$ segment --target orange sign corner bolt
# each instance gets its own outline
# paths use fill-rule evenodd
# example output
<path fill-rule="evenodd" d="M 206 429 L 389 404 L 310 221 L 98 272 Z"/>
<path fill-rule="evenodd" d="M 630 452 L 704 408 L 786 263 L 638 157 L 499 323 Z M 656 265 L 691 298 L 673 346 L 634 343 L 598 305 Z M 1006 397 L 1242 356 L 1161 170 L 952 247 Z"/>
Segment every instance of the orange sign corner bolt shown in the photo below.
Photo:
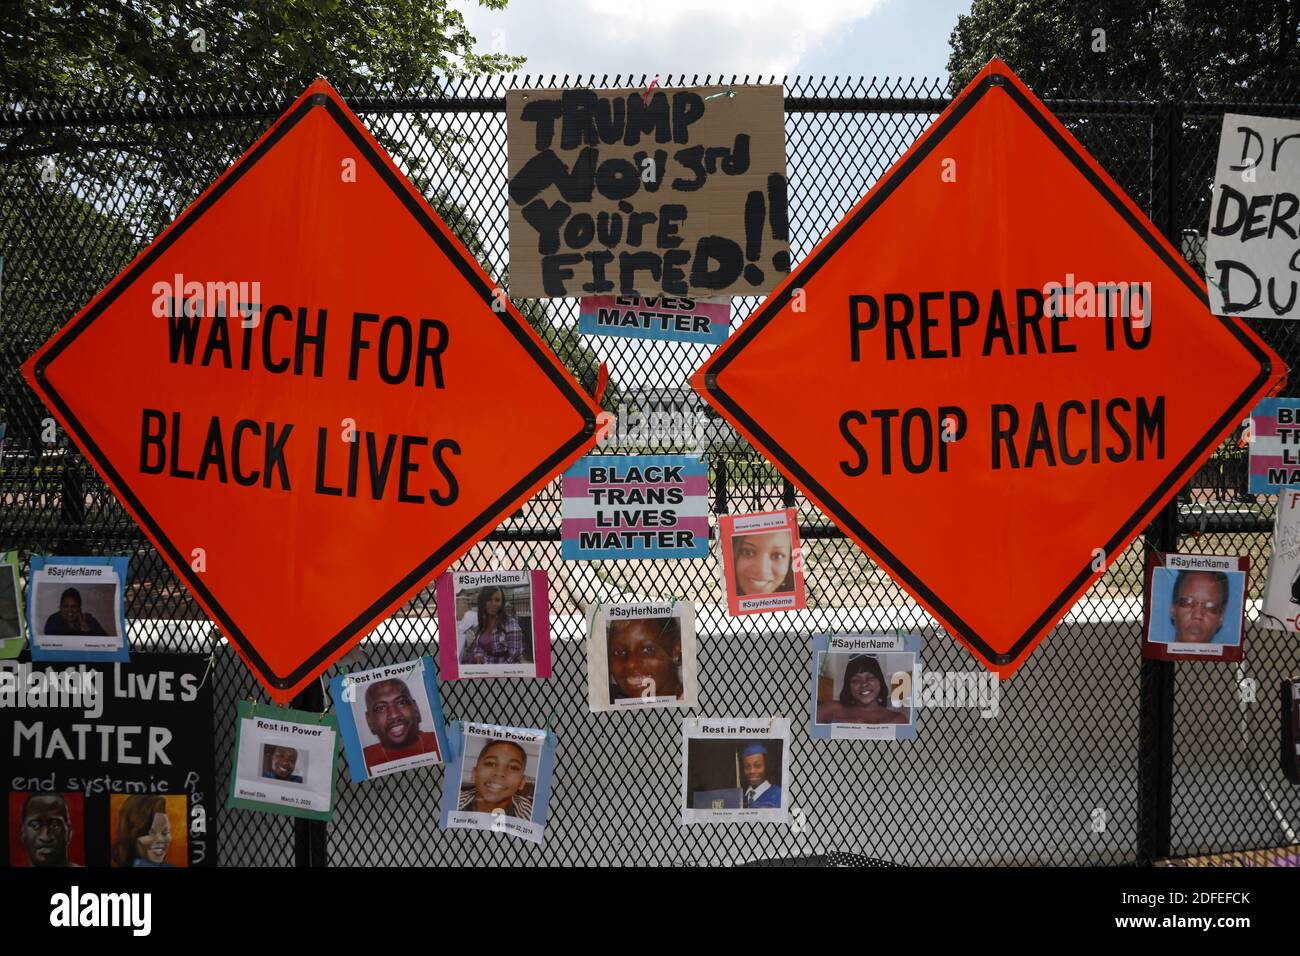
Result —
<path fill-rule="evenodd" d="M 318 80 L 214 183 L 22 367 L 24 376 L 275 700 L 286 702 L 596 442 L 597 407 L 326 81 Z"/>
<path fill-rule="evenodd" d="M 992 61 L 692 378 L 693 387 L 990 670 L 1009 677 L 1287 370 L 1279 357 L 1239 319 L 1211 314 L 1203 280 L 1091 156 L 1004 63 Z"/>

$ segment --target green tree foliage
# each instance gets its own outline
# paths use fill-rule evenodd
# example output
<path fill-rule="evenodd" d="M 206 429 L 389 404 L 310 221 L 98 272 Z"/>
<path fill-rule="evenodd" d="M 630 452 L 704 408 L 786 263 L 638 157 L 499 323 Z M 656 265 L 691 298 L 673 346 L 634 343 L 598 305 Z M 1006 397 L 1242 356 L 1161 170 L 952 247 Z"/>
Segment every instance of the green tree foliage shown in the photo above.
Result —
<path fill-rule="evenodd" d="M 969 14 L 961 15 L 950 37 L 949 69 L 953 91 L 961 89 L 993 55 L 1004 59 L 1040 96 L 1060 91 L 1139 89 L 1173 98 L 1225 99 L 1295 83 L 1300 73 L 1300 6 L 1293 0 L 1253 0 L 1243 3 L 1225 3 L 1220 0 L 1104 0 L 1081 3 L 1076 0 L 973 0 Z M 1104 50 L 1099 48 L 1097 29 L 1104 31 Z"/>

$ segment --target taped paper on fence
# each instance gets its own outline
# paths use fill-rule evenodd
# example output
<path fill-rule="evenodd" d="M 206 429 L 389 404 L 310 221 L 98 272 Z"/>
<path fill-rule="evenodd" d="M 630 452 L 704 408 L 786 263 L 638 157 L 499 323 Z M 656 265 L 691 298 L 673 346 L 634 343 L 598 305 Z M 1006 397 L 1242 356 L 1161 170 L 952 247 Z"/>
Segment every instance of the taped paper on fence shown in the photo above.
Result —
<path fill-rule="evenodd" d="M 683 824 L 746 822 L 788 823 L 790 806 L 789 779 L 790 750 L 789 721 L 782 717 L 763 718 L 689 718 L 683 722 L 682 820 Z"/>
<path fill-rule="evenodd" d="M 227 806 L 325 821 L 332 819 L 337 765 L 338 722 L 335 713 L 316 714 L 242 700 L 238 702 L 237 736 Z"/>
<path fill-rule="evenodd" d="M 727 338 L 731 316 L 730 300 L 714 301 L 672 296 L 647 297 L 615 295 L 581 297 L 579 329 L 582 334 L 641 338 L 712 344 L 719 344 Z"/>
<path fill-rule="evenodd" d="M 817 740 L 844 739 L 877 740 L 916 739 L 916 724 L 922 683 L 921 666 L 921 638 L 915 635 L 857 634 L 813 636 L 810 736 Z"/>
<path fill-rule="evenodd" d="M 487 678 L 548 678 L 551 673 L 551 652 L 549 626 L 549 584 L 546 570 L 500 570 L 494 571 L 448 572 L 437 580 L 440 662 L 442 679 Z"/>
<path fill-rule="evenodd" d="M 567 560 L 602 559 L 700 558 L 708 557 L 709 529 L 709 472 L 706 458 L 690 456 L 618 455 L 588 455 L 578 460 L 562 477 L 562 557 Z"/>
<path fill-rule="evenodd" d="M 128 661 L 129 657 L 123 597 L 129 562 L 128 557 L 53 557 L 33 555 L 30 562 L 29 636 L 33 661 Z"/>
<path fill-rule="evenodd" d="M 1161 660 L 1208 660 L 1233 662 L 1242 660 L 1244 636 L 1244 605 L 1250 562 L 1248 557 L 1175 553 L 1153 554 L 1148 557 L 1145 623 L 1142 651 L 1144 657 Z"/>
<path fill-rule="evenodd" d="M 441 829 L 476 829 L 505 834 L 539 844 L 544 841 L 556 747 L 555 735 L 541 729 L 519 728 L 454 721 L 450 729 L 449 745 L 453 758 L 444 776 L 440 821 Z"/>
<path fill-rule="evenodd" d="M 356 783 L 395 773 L 443 763 L 447 747 L 437 677 L 431 657 L 335 676 L 331 681 L 331 692 L 352 780 Z"/>
<path fill-rule="evenodd" d="M 644 601 L 600 605 L 593 619 L 587 643 L 589 705 L 592 712 L 665 707 L 694 708 L 697 697 L 697 672 L 694 604 L 689 601 Z"/>

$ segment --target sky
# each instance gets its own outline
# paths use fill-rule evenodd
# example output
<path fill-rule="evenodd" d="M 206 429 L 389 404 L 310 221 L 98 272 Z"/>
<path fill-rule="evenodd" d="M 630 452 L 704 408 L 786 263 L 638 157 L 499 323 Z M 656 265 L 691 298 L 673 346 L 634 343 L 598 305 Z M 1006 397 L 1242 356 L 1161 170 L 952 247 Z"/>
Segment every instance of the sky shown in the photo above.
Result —
<path fill-rule="evenodd" d="M 485 10 L 473 0 L 453 0 L 478 42 L 478 52 L 501 52 L 528 57 L 522 73 L 533 75 L 596 74 L 735 74 L 752 76 L 817 75 L 947 78 L 948 38 L 959 14 L 968 10 L 971 0 L 512 0 L 505 11 Z"/>

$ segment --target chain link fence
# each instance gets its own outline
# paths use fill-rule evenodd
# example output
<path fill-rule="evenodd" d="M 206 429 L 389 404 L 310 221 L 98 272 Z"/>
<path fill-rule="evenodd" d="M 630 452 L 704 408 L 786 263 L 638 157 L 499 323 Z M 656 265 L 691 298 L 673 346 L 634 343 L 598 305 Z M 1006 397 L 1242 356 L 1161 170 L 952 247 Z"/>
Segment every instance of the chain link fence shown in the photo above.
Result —
<path fill-rule="evenodd" d="M 882 572 L 694 396 L 684 383 L 705 356 L 704 346 L 577 336 L 577 300 L 516 302 L 582 384 L 591 387 L 601 360 L 612 372 L 605 405 L 619 414 L 672 411 L 667 433 L 620 435 L 613 451 L 707 451 L 715 514 L 794 505 L 801 512 L 810 606 L 805 615 L 732 619 L 719 610 L 719 562 L 568 562 L 559 557 L 560 492 L 557 480 L 458 563 L 457 568 L 538 567 L 551 571 L 554 675 L 547 681 L 460 681 L 441 684 L 446 717 L 539 727 L 549 719 L 560 740 L 548 831 L 542 847 L 472 830 L 439 832 L 436 816 L 445 772 L 433 767 L 353 786 L 341 775 L 335 820 L 327 825 L 235 810 L 216 815 L 221 863 L 230 865 L 713 864 L 849 853 L 902 864 L 1135 864 L 1163 857 L 1294 843 L 1300 796 L 1278 767 L 1277 682 L 1298 668 L 1295 637 L 1250 626 L 1241 666 L 1148 663 L 1141 660 L 1143 561 L 1147 547 L 1250 555 L 1253 598 L 1261 593 L 1275 500 L 1249 495 L 1233 443 L 1224 447 L 1142 539 L 1113 561 L 1108 571 L 991 702 L 970 694 L 979 666 Z M 0 471 L 0 551 L 132 556 L 126 603 L 134 651 L 210 652 L 213 632 L 194 602 L 78 452 L 50 428 L 46 412 L 18 376 L 18 366 L 236 158 L 300 90 L 177 91 L 164 98 L 7 104 L 0 112 L 0 414 L 9 430 Z M 586 700 L 585 609 L 621 594 L 699 602 L 699 715 L 792 718 L 791 824 L 680 825 L 681 718 L 670 709 L 590 715 Z M 340 91 L 488 270 L 508 289 L 505 81 L 487 77 L 413 92 L 361 87 Z M 946 106 L 948 93 L 939 82 L 785 78 L 790 244 L 797 263 Z M 1128 92 L 1049 99 L 1050 106 L 1193 262 L 1201 256 L 1221 116 L 1225 111 L 1294 114 L 1295 89 L 1260 91 L 1241 104 L 1172 102 Z M 921 709 L 918 740 L 891 744 L 810 740 L 807 727 L 811 632 L 902 629 L 924 635 L 923 668 L 950 676 L 951 700 Z M 362 646 L 356 663 L 370 667 L 436 653 L 435 596 L 431 585 Z M 235 702 L 261 691 L 227 645 L 216 647 L 216 760 L 222 785 L 232 757 Z M 1290 322 L 1256 326 L 1290 365 L 1300 361 L 1300 341 Z M 646 77 L 581 77 L 526 82 L 535 86 L 645 86 Z M 663 86 L 782 80 L 669 76 Z M 313 687 L 297 701 L 304 708 L 327 706 L 325 691 Z M 736 323 L 758 304 L 753 297 L 733 300 Z M 956 543 L 976 561 L 980 542 Z M 1046 228 L 1071 228 L 1066 214 Z"/>

